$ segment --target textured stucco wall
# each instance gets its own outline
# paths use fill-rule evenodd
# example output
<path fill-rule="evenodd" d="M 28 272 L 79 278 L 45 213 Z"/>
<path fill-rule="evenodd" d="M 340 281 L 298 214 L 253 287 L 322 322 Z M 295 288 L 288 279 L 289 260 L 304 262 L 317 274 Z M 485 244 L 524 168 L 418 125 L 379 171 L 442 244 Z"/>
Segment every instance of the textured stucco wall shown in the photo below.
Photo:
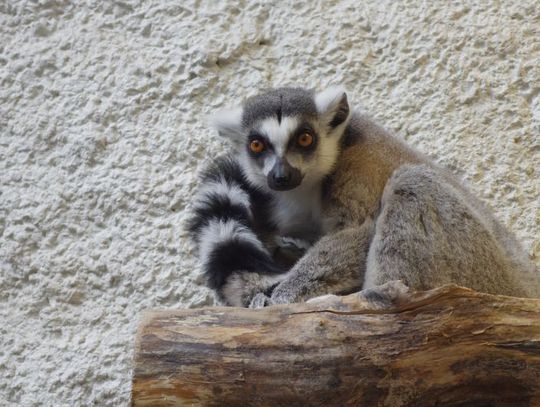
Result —
<path fill-rule="evenodd" d="M 350 97 L 400 136 L 459 173 L 517 234 L 530 254 L 540 265 L 540 6 L 538 1 L 470 1 L 465 5 L 444 1 L 295 1 L 290 3 L 249 0 L 228 3 L 221 1 L 91 1 L 45 0 L 2 0 L 0 10 L 0 405 L 117 406 L 128 405 L 132 345 L 139 310 L 151 307 L 190 307 L 213 303 L 212 296 L 197 284 L 197 262 L 182 227 L 196 183 L 196 172 L 225 147 L 204 124 L 205 115 L 267 86 L 294 84 L 319 87 L 342 82 L 350 91 Z"/>

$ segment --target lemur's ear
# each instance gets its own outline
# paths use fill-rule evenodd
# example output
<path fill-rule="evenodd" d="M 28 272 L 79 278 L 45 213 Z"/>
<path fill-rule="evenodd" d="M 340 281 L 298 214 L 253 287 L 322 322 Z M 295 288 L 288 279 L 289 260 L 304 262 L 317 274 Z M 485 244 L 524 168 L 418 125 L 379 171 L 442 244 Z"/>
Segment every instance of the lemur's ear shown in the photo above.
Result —
<path fill-rule="evenodd" d="M 243 136 L 242 121 L 242 114 L 243 110 L 240 106 L 236 108 L 222 110 L 213 115 L 210 120 L 212 127 L 216 129 L 221 137 L 227 138 L 236 143 L 242 140 Z"/>
<path fill-rule="evenodd" d="M 315 102 L 318 112 L 325 121 L 331 130 L 335 129 L 346 122 L 349 117 L 350 110 L 345 89 L 341 86 L 329 88 L 315 95 Z"/>

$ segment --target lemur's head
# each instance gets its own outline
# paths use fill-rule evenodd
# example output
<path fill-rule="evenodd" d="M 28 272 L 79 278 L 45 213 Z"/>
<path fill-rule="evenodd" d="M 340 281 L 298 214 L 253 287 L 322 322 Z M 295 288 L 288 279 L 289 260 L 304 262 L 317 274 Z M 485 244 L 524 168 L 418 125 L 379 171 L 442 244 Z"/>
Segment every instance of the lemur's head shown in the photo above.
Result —
<path fill-rule="evenodd" d="M 320 182 L 331 173 L 340 152 L 340 141 L 349 118 L 349 107 L 346 94 L 343 88 L 332 88 L 320 93 L 300 88 L 280 88 L 249 98 L 241 107 L 220 112 L 214 117 L 214 125 L 220 135 L 229 138 L 234 144 L 246 175 L 254 185 L 278 191 L 289 191 L 302 185 L 308 187 Z"/>

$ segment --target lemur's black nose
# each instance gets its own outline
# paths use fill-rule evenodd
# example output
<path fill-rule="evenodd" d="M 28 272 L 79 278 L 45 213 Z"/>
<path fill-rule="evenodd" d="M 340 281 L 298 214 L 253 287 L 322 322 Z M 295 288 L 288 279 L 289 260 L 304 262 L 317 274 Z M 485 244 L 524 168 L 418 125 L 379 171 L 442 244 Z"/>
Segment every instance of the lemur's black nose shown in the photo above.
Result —
<path fill-rule="evenodd" d="M 275 171 L 273 175 L 274 182 L 278 185 L 284 185 L 288 183 L 290 181 L 291 177 L 291 173 L 289 169 L 284 167 L 282 167 Z"/>
<path fill-rule="evenodd" d="M 278 159 L 272 169 L 268 175 L 268 184 L 271 189 L 278 190 L 288 190 L 292 189 L 296 187 L 300 184 L 302 177 L 299 170 L 293 167 L 284 159 Z"/>

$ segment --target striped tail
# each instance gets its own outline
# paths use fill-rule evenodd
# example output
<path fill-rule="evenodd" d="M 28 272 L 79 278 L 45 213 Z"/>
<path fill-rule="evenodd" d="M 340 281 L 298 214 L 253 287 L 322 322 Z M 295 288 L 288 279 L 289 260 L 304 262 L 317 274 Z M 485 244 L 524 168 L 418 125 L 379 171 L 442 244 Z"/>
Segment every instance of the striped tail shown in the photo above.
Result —
<path fill-rule="evenodd" d="M 204 273 L 208 286 L 216 291 L 220 299 L 228 305 L 246 306 L 255 294 L 268 289 L 279 281 L 278 275 L 286 271 L 277 265 L 267 249 L 254 231 L 254 219 L 265 222 L 262 226 L 267 229 L 272 227 L 268 222 L 268 207 L 270 198 L 249 184 L 237 162 L 230 158 L 220 158 L 203 173 L 202 186 L 194 205 L 194 213 L 188 227 L 198 247 Z"/>

